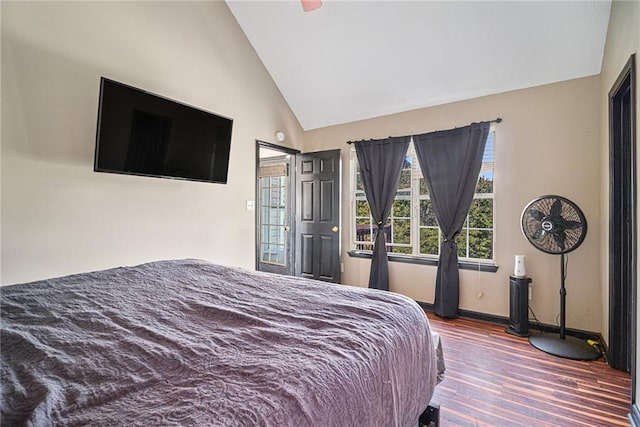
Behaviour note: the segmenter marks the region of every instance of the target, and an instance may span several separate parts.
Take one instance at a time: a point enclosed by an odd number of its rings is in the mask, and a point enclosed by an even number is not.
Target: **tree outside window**
[[[390,253],[429,257],[438,257],[442,238],[432,206],[427,186],[421,172],[411,143],[405,159],[398,187],[389,218],[385,226],[387,250]],[[493,259],[494,235],[494,133],[492,129],[488,137],[483,158],[483,162],[476,187],[474,198],[462,230],[456,237],[459,259],[486,261]],[[354,177],[353,204],[354,232],[352,249],[368,251],[372,250],[376,227],[371,217],[362,182],[354,149],[352,159]]]

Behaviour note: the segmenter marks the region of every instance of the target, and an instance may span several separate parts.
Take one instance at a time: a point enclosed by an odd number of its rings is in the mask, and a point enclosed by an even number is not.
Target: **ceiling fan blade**
[[[528,212],[531,217],[539,221],[543,221],[542,220],[545,216],[542,212],[536,209],[532,209]]]
[[[560,216],[562,209],[562,202],[558,199],[556,199],[554,203],[553,203],[551,207],[551,211],[550,211],[552,216]]]
[[[566,247],[565,245],[566,235],[564,231],[558,231],[552,234],[556,243],[560,248],[563,252],[564,251]]]

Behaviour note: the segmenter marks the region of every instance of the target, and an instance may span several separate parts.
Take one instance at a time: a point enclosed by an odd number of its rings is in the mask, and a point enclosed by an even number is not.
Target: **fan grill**
[[[586,232],[586,219],[581,210],[572,201],[560,196],[542,196],[529,204],[524,210],[522,216],[522,231],[531,244],[541,251],[552,254],[558,254],[570,252],[579,246],[585,238]]]

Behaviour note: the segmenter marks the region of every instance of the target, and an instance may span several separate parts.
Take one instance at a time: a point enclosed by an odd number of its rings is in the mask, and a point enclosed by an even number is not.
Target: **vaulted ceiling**
[[[524,88],[593,75],[600,73],[609,18],[611,2],[586,0],[568,1],[325,1],[319,9],[304,13],[300,1],[249,1],[227,0],[227,4],[302,126],[307,130]]]

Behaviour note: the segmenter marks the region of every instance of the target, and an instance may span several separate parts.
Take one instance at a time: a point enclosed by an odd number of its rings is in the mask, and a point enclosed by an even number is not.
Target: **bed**
[[[1,304],[1,418],[4,425],[156,425],[267,426],[417,426],[420,414],[428,407],[437,379],[437,358],[427,318],[416,302],[397,294],[226,267],[199,260],[169,260],[76,275],[0,288]]]

